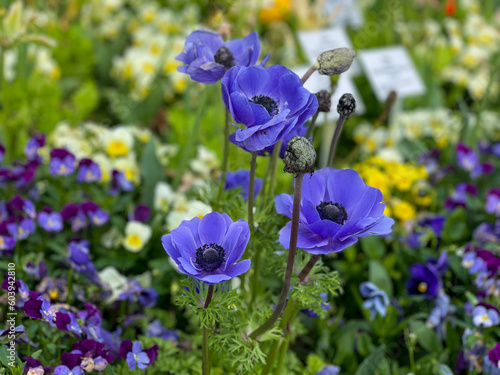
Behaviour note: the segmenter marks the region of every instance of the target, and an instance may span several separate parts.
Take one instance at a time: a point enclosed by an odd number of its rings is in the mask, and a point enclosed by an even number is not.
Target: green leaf
[[[362,237],[360,243],[361,241],[361,246],[363,251],[370,259],[374,259],[376,260],[381,259],[384,255],[386,251],[386,247],[383,241],[380,237],[376,236],[370,236],[366,237]]]
[[[393,294],[393,288],[392,281],[386,269],[382,265],[381,263],[376,260],[370,260],[369,267],[369,280],[379,287],[382,290],[386,292],[389,298],[392,298]]]
[[[456,242],[468,236],[469,232],[467,225],[466,218],[466,214],[462,207],[458,207],[449,215],[444,225],[442,233],[442,237],[444,241],[449,242]]]
[[[386,359],[385,358],[385,347],[386,346],[382,345],[372,352],[369,356],[365,358],[356,371],[355,375],[365,375],[386,374],[390,372],[389,367]]]
[[[427,327],[425,323],[419,321],[415,321],[410,323],[410,327],[413,332],[417,337],[418,342],[423,348],[432,353],[440,353],[443,349],[441,341],[437,335],[435,331]]]
[[[36,359],[39,358],[40,354],[41,356],[42,350],[43,349],[41,349],[37,351],[32,354],[31,357]]]
[[[154,140],[152,138],[145,147],[140,162],[140,169],[142,173],[142,177],[141,202],[151,207],[153,205],[154,191],[156,184],[164,179],[164,171],[156,156]]]
[[[362,332],[359,337],[357,341],[357,347],[359,354],[363,356],[363,357],[366,356],[374,350],[374,346],[371,338],[366,332]]]

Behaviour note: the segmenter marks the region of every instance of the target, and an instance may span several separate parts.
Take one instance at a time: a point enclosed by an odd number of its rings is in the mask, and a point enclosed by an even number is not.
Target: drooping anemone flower
[[[387,309],[390,303],[387,294],[383,291],[379,289],[376,285],[370,282],[364,282],[360,284],[359,290],[362,296],[365,300],[362,305],[364,310],[369,310],[370,314],[370,320],[372,320],[378,315],[385,317],[387,313]]]
[[[437,273],[436,269],[432,266],[425,265],[416,263],[418,264],[413,264],[410,268],[410,273],[411,279],[407,283],[407,290],[410,295],[420,295],[424,296],[429,299],[436,298],[439,292],[441,282]]]
[[[384,215],[385,204],[381,203],[382,197],[380,190],[366,185],[357,172],[349,169],[337,170],[330,168],[323,168],[315,173],[311,178],[305,176],[303,186],[297,246],[312,254],[325,254],[340,251],[357,242],[359,237],[364,237],[375,234],[389,234],[394,221]],[[275,198],[276,211],[291,218],[292,214],[293,199],[292,195],[282,194]],[[283,247],[289,248],[291,221],[280,232],[279,240]]]
[[[186,39],[184,49],[175,59],[187,64],[177,68],[179,72],[188,74],[194,81],[206,84],[212,84],[218,81],[223,77],[227,70],[234,66],[248,66],[255,65],[259,57],[260,51],[260,44],[257,33],[253,32],[243,39],[237,39],[226,42],[224,42],[221,35],[215,32],[208,30],[196,30],[189,35]]]
[[[246,201],[249,193],[250,171],[248,170],[240,170],[233,172],[227,172],[226,177],[224,189],[227,190],[237,188],[241,188],[241,194]],[[254,187],[254,198],[256,198],[262,189],[263,181],[261,178],[255,178]]]
[[[226,107],[230,112],[235,122],[244,125],[245,129],[238,128],[236,132],[230,135],[231,142],[249,152],[260,151],[275,144],[282,139],[296,127],[302,126],[316,111],[318,107],[318,102],[316,96],[303,87],[301,79],[294,73],[282,65],[275,65],[266,68],[259,66],[244,67],[238,66],[230,69],[221,81],[222,95]]]
[[[167,253],[174,261],[178,265],[179,271],[189,276],[202,281],[207,285],[221,283],[247,272],[252,262],[248,259],[238,262],[247,246],[250,236],[250,230],[247,222],[240,220],[233,222],[227,214],[223,213],[211,212],[201,219],[196,217],[189,221],[183,221],[178,228],[174,229],[171,233],[162,237],[162,244]]]

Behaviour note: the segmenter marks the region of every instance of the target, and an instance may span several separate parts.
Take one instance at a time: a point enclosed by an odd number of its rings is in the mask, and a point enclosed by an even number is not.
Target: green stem
[[[301,194],[302,192],[303,173],[297,173],[296,177],[292,213],[292,218],[289,251],[283,286],[280,299],[273,313],[267,321],[249,335],[250,338],[255,339],[271,328],[280,316],[285,306],[290,286],[297,245],[298,230],[300,213]]]
[[[251,303],[250,306],[252,307],[255,301],[259,284],[259,275],[260,261],[260,257],[261,249],[254,247],[254,253],[255,251],[254,258],[253,266],[252,285]]]
[[[70,306],[72,304],[73,292],[72,288],[73,284],[73,268],[70,267],[68,272],[67,281],[67,289],[68,291],[67,302]]]
[[[210,375],[210,353],[208,340],[209,332],[210,328],[203,325],[202,330],[203,339],[202,348],[202,371],[203,375]],[[209,285],[209,286],[203,309],[206,310],[209,306],[213,296],[214,285]]]
[[[248,222],[251,232],[253,233],[254,228],[253,221],[253,212],[254,194],[255,174],[256,166],[257,152],[252,152],[251,166],[250,171],[250,176],[248,200]]]
[[[314,126],[319,114],[319,111],[316,111],[316,112],[312,118],[307,130],[305,137],[306,138],[310,138],[313,132]]]
[[[276,358],[277,353],[282,342],[281,340],[278,340],[273,342],[269,351],[269,353],[266,358],[266,364],[262,371],[261,375],[268,375],[271,370],[273,365]]]
[[[227,171],[228,170],[229,148],[229,144],[230,122],[230,113],[226,108],[225,115],[224,140],[223,162],[222,165],[222,173],[217,200],[218,203],[221,198],[222,192],[224,189]]]
[[[289,337],[286,337],[283,341],[280,348],[279,352],[278,363],[276,374],[281,374],[283,373],[282,370],[284,362],[284,359],[288,348],[289,342]]]
[[[277,161],[279,157],[280,152],[282,143],[281,139],[275,146],[271,159],[271,163],[270,180],[269,188],[267,192],[267,196],[269,197],[273,197],[274,196],[274,192],[276,177]]]
[[[309,67],[309,68],[306,72],[301,79],[302,83],[304,84],[315,71],[319,69],[319,65],[320,64],[316,63]]]
[[[201,119],[206,105],[210,88],[205,86],[198,107],[198,108],[191,132],[190,131],[191,136],[189,137],[181,155],[175,179],[173,183],[173,187],[177,188],[181,180],[191,153],[191,150],[196,143],[201,123]]]
[[[340,115],[337,124],[332,141],[330,148],[329,156],[327,166],[333,167],[333,163],[339,138],[343,127],[344,122],[345,124],[346,117],[342,115]]]
[[[301,283],[305,280],[309,273],[312,269],[313,267],[320,258],[320,255],[316,254],[314,256],[313,254],[308,262],[301,271],[298,276]]]
[[[204,326],[202,330],[203,334],[202,356],[202,371],[203,375],[210,375],[209,350],[208,338],[209,332],[209,328]]]

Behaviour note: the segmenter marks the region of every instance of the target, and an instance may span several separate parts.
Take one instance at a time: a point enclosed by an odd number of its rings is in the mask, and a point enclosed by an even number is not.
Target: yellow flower
[[[414,206],[408,202],[406,201],[397,201],[392,207],[394,217],[402,221],[405,221],[414,218],[416,215],[416,210]]]
[[[285,21],[289,18],[291,11],[291,0],[274,0],[273,6],[261,9],[259,13],[259,18],[261,22],[265,24],[274,22],[279,21]]]

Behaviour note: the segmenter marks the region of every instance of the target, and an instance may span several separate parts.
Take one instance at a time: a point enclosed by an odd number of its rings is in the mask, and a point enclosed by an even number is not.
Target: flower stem
[[[209,331],[210,327],[204,326],[202,328],[203,341],[202,346],[202,371],[203,375],[210,375],[210,355],[208,339]],[[204,306],[204,310],[207,309],[213,297],[214,285],[209,285],[207,296],[205,300]]]
[[[205,375],[210,375],[209,351],[208,336],[209,332],[209,328],[207,327],[203,327],[202,332],[203,330],[203,334],[202,355],[202,374]]]
[[[209,285],[209,286],[206,299],[204,305],[204,309],[207,309],[211,301],[213,296],[214,286],[215,285]]]
[[[303,76],[301,79],[302,83],[304,84],[315,71],[319,69],[319,65],[320,64],[316,63],[312,65]]]
[[[331,145],[329,155],[327,166],[333,166],[334,157],[335,155],[338,142],[343,126],[344,122],[345,124],[346,117],[340,114],[334,134]]]
[[[319,111],[316,111],[316,112],[312,118],[307,130],[305,137],[306,138],[310,138],[313,132],[313,129],[316,121],[319,114]]]
[[[297,173],[295,181],[295,187],[293,203],[292,216],[289,251],[283,286],[280,299],[273,313],[267,321],[249,335],[250,338],[255,339],[270,329],[280,316],[285,307],[290,286],[296,252],[298,232],[300,212],[301,195],[302,191],[303,173]]]
[[[229,143],[230,121],[230,113],[226,108],[225,114],[225,118],[224,139],[224,149],[223,154],[222,173],[217,200],[219,203],[223,190],[224,190],[226,175],[228,167],[229,151]]]
[[[198,108],[191,132],[191,136],[189,137],[181,155],[180,161],[179,162],[175,179],[173,183],[173,187],[177,188],[180,183],[188,161],[190,156],[191,150],[196,143],[197,139],[197,135],[201,124],[201,120],[207,100],[209,95],[210,87],[205,87],[202,94],[201,98],[199,102]]]
[[[280,152],[282,143],[282,139],[275,145],[271,159],[271,163],[270,180],[269,188],[267,192],[267,195],[271,197],[274,195],[274,191],[276,176],[276,172],[277,162]]]
[[[310,259],[308,262],[301,271],[298,276],[301,283],[305,280],[307,276],[312,269],[316,262],[320,259],[320,255],[318,254],[314,254]]]
[[[255,173],[256,168],[256,164],[257,152],[252,152],[251,166],[250,171],[249,191],[248,200],[248,223],[251,231],[253,232],[254,227],[253,224],[253,213],[254,195]]]

